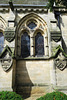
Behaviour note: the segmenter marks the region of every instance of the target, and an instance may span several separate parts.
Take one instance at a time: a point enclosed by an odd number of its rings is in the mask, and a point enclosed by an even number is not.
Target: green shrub
[[[21,96],[20,95],[15,93],[15,92],[3,91],[1,92],[0,93],[0,100],[23,100]]]
[[[36,100],[67,100],[67,95],[62,92],[55,91],[57,92],[48,93],[42,97],[41,97]]]

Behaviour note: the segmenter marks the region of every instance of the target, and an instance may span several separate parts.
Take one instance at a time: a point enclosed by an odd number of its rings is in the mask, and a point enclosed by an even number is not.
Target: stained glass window
[[[34,29],[37,25],[33,22],[30,22],[28,25],[28,26],[30,29]]]
[[[2,32],[0,32],[0,54],[3,50],[4,46],[4,37]]]
[[[44,54],[44,38],[39,31],[35,37],[35,55],[39,56],[43,56]]]
[[[28,57],[30,54],[30,38],[27,33],[28,32],[24,32],[24,33],[21,37],[21,54],[23,58],[26,57]]]

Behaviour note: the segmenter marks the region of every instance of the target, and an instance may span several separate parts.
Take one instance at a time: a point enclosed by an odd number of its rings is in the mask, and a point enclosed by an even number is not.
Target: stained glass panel
[[[27,33],[28,32],[24,32],[24,33],[21,38],[21,54],[23,58],[26,57],[28,57],[30,54],[30,38]]]
[[[39,56],[43,56],[44,54],[44,39],[40,32],[38,32],[35,38],[35,55]]]
[[[28,26],[30,29],[34,29],[37,25],[33,22],[32,22],[28,24]]]
[[[0,54],[3,50],[4,46],[4,37],[2,32],[0,32]]]

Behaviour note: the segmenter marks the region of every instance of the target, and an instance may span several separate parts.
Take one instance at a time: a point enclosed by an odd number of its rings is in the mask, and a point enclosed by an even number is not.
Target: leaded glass
[[[35,38],[35,55],[39,56],[43,56],[44,54],[44,39],[40,32],[38,32]]]
[[[23,58],[26,57],[28,57],[30,54],[30,38],[27,33],[28,32],[24,32],[24,33],[21,38],[21,54]]]
[[[3,50],[4,46],[4,37],[2,32],[0,32],[0,54]]]
[[[34,29],[37,25],[33,22],[32,22],[27,25],[30,29]]]

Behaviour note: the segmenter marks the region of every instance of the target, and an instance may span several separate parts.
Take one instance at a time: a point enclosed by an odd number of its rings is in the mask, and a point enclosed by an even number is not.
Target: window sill
[[[16,60],[47,60],[51,58],[47,56],[43,56],[45,57],[28,57],[24,58],[20,57],[16,57]]]

